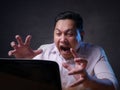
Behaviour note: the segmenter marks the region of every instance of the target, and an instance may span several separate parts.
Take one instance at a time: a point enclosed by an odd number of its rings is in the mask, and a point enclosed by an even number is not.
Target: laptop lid
[[[60,75],[59,71],[59,67],[57,63],[52,61],[38,60],[32,60],[14,59],[11,58],[7,59],[0,59],[0,90],[9,90],[7,89],[12,90],[62,90],[61,87]]]

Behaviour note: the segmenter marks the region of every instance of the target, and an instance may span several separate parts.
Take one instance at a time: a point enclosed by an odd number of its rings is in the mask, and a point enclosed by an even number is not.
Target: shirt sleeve
[[[116,89],[117,89],[118,85],[118,83],[114,73],[112,69],[112,68],[109,63],[106,55],[103,49],[101,49],[100,54],[101,52],[100,58],[96,64],[94,68],[94,72],[97,78],[102,79],[107,79],[111,81],[112,81],[112,82]]]

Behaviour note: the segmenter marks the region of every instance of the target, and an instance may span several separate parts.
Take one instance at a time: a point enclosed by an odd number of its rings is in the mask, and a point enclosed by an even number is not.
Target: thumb
[[[34,50],[35,56],[42,53],[44,51],[41,49],[37,50]]]

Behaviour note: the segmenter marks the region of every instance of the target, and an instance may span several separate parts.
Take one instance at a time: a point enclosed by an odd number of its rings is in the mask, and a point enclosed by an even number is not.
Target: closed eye
[[[75,34],[76,33],[72,30],[68,30],[66,33],[67,36],[74,36]]]
[[[56,29],[55,32],[56,35],[58,36],[62,35],[61,34],[60,30]]]

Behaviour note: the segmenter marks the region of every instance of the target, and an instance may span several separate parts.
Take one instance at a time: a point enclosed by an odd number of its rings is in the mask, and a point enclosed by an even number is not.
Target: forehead
[[[65,19],[61,20],[58,20],[56,23],[55,29],[56,28],[61,30],[74,29],[76,28],[75,23],[73,20],[69,19]]]

